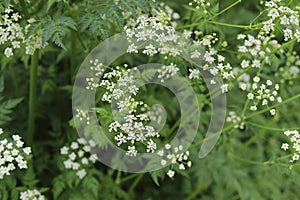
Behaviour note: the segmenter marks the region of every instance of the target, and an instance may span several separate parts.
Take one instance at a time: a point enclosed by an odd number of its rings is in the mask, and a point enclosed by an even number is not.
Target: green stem
[[[18,83],[15,73],[15,71],[12,65],[10,63],[9,68],[10,72],[14,87],[15,91],[16,98],[17,97],[19,97],[19,93],[20,95],[18,87]]]
[[[240,4],[241,0],[239,0],[237,1],[225,8],[219,12],[217,13],[213,16],[206,21],[209,21],[213,19],[227,11],[238,4],[239,2]],[[178,30],[183,29],[190,28],[201,25],[204,23],[202,22],[198,23],[197,23],[181,26],[176,28],[176,30]]]
[[[251,27],[253,23],[267,10],[265,10],[261,12],[252,20],[251,19],[250,25]]]
[[[271,164],[276,164],[284,166],[290,166],[289,164],[281,163],[275,163],[278,161],[283,160],[292,156],[293,154],[286,155],[276,158],[272,160],[262,161],[256,161],[244,159],[234,155],[231,153],[230,152],[229,156],[240,161],[255,165],[261,165],[263,166]]]
[[[133,174],[129,175],[121,179],[120,180],[120,184],[129,180],[138,176],[140,174]]]
[[[131,195],[133,195],[134,190],[135,188],[143,177],[144,175],[144,173],[140,174],[139,174],[134,181],[129,189],[128,193]]]
[[[26,140],[28,145],[32,144],[33,139],[34,135],[35,127],[36,107],[37,80],[38,62],[39,54],[37,49],[34,54],[33,54],[31,58],[30,75],[30,82],[29,101],[29,106],[28,125],[28,129],[27,136]]]
[[[222,14],[233,7],[242,2],[240,1],[242,0],[239,0],[235,2],[222,10],[210,18],[209,20],[213,19],[218,16]]]
[[[89,50],[83,41],[79,33],[77,32],[76,31],[76,35],[77,37],[79,42],[83,48],[86,55],[89,51]]]
[[[268,130],[266,129],[260,129],[258,133],[253,135],[252,136],[249,140],[247,140],[245,144],[240,148],[239,148],[238,152],[243,152],[247,147],[253,143],[262,135]],[[270,121],[269,121],[267,125],[267,126],[274,125],[272,124],[276,123],[274,119]],[[247,123],[246,121],[245,123]]]
[[[121,180],[121,173],[123,172],[119,171],[118,170],[116,178],[115,183],[119,185]]]
[[[198,142],[191,145],[190,148],[194,148],[206,141],[218,136],[219,136],[220,133],[223,133],[230,130],[236,125],[240,123],[240,121],[233,123],[229,125],[222,130],[221,131],[214,133],[216,134],[210,135],[210,136],[203,139],[199,141]]]
[[[231,24],[215,21],[208,21],[208,23],[210,23],[223,26],[236,28],[245,29],[258,29],[260,28],[255,28],[255,27],[260,24],[258,24],[254,26],[244,25]]]
[[[73,30],[71,33],[71,51],[70,66],[71,64],[70,69],[71,73],[70,74],[70,79],[72,83],[73,81],[73,77],[75,74],[76,68],[75,64],[76,66],[75,62],[76,64],[75,60],[76,62],[76,41],[75,36],[76,38],[76,34]]]
[[[285,130],[286,129],[274,128],[270,127],[259,124],[257,124],[252,122],[246,121],[245,123],[250,125],[253,126],[264,129],[269,130],[281,132]],[[291,129],[296,130],[294,128]]]

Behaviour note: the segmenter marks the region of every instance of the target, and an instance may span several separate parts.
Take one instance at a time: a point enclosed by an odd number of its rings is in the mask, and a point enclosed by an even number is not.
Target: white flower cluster
[[[85,120],[87,125],[91,124],[90,123],[89,111],[84,110],[80,109],[76,109],[76,113],[75,117],[79,119],[81,121]]]
[[[236,123],[240,122],[240,123],[235,125],[234,128],[241,129],[242,131],[245,127],[245,123],[243,121],[242,123],[242,118],[235,113],[237,112],[231,111],[230,110],[228,117],[227,115],[226,121],[230,123]]]
[[[164,83],[164,81],[172,76],[174,76],[179,70],[179,68],[175,66],[177,65],[172,63],[171,64],[166,66],[162,66],[162,68],[158,70],[158,77],[162,83],[163,81]]]
[[[20,43],[25,39],[23,31],[23,28],[17,23],[21,17],[19,13],[13,11],[11,7],[7,7],[2,14],[2,21],[4,22],[0,22],[0,35],[1,35],[0,39],[0,43],[1,45],[7,42],[10,42],[11,46],[6,48],[4,53],[6,57],[9,57],[13,55],[13,48],[20,48]]]
[[[45,196],[41,194],[41,192],[39,190],[35,189],[31,190],[27,190],[22,192],[20,192],[20,200],[45,200]]]
[[[90,66],[91,64],[90,68],[92,72],[93,72],[96,77],[101,77],[103,74],[105,70],[105,68],[102,62],[101,64],[98,59],[94,59],[96,60],[90,60]],[[86,78],[87,84],[86,89],[90,90],[94,90],[98,87],[100,86],[98,82],[93,78]]]
[[[7,139],[5,138],[0,140],[0,180],[1,178],[2,180],[5,175],[10,175],[10,172],[14,171],[17,167],[17,166],[21,169],[26,169],[27,165],[26,156],[30,155],[31,151],[31,147],[23,147],[24,143],[19,135],[14,135],[13,134],[12,139]],[[3,131],[0,127],[0,136],[3,132]]]
[[[128,53],[138,53],[138,43],[143,43],[145,47],[142,49],[142,53],[146,55],[153,56],[157,54],[164,55],[166,59],[169,56],[177,56],[182,54],[187,51],[188,46],[191,50],[189,54],[193,62],[199,63],[199,59],[203,59],[206,63],[203,67],[204,70],[208,70],[214,77],[220,76],[226,80],[234,78],[231,65],[225,62],[225,57],[221,55],[211,46],[219,40],[214,33],[210,35],[206,35],[190,44],[190,39],[193,32],[185,30],[182,35],[177,34],[172,26],[168,25],[169,21],[163,18],[153,17],[148,18],[142,15],[137,21],[135,28],[128,28],[126,31],[127,38],[130,43],[127,50]],[[200,71],[196,69],[190,69],[189,79],[194,79],[199,78]],[[228,92],[228,84],[221,85],[222,93]],[[194,31],[197,37],[203,33],[196,31]],[[211,84],[216,84],[216,80],[211,80]],[[206,50],[202,52],[198,49],[203,49],[204,46]],[[173,66],[172,69],[177,70]]]
[[[134,76],[129,73],[130,71],[136,72],[138,68],[126,69],[122,69],[119,67],[115,67],[117,68],[113,70],[104,74],[103,77],[104,78],[99,85],[107,90],[102,97],[102,101],[105,101],[109,103],[113,102],[115,103],[119,113],[123,113],[122,118],[115,121],[109,124],[109,132],[116,134],[114,138],[118,146],[125,144],[127,145],[127,155],[132,156],[136,156],[138,152],[138,144],[141,144],[146,147],[146,152],[154,152],[156,149],[156,144],[152,139],[159,137],[158,131],[157,133],[153,127],[146,124],[150,121],[149,116],[148,105],[141,101],[137,101],[134,96],[136,96],[139,90],[139,89],[134,83]],[[110,80],[114,79],[115,82]],[[124,67],[128,67],[127,65]]]
[[[134,28],[126,28],[126,34],[127,38],[130,44],[127,50],[128,53],[138,53],[137,44],[141,42],[147,43],[142,53],[146,55],[152,56],[159,53],[162,55],[166,55],[175,56],[180,55],[181,51],[179,48],[175,48],[176,45],[167,45],[170,44],[176,44],[179,37],[176,33],[174,28],[168,25],[168,18],[164,18],[163,16],[156,17],[152,17],[140,16],[137,20],[136,24]]]
[[[173,9],[164,3],[160,1],[159,6],[154,6],[150,12],[151,17],[152,16],[161,16],[164,18],[168,18],[168,20],[172,20],[172,26],[176,28],[177,24],[174,20],[180,19],[180,17],[179,13],[175,12],[174,11]],[[119,0],[114,0],[114,3],[119,6],[120,10],[122,10],[122,14],[124,19],[125,22],[126,20],[126,27],[134,27],[136,24],[135,18],[133,15],[133,14],[130,9],[127,8],[129,7],[121,7],[125,4],[121,4],[120,5]],[[135,11],[137,16],[140,16],[144,14],[141,8],[136,7]],[[156,2],[155,0],[151,0],[152,2]]]
[[[158,15],[166,15],[168,16],[170,21],[171,21],[172,26],[175,27],[177,26],[177,24],[175,20],[181,19],[180,18],[180,17],[179,13],[175,12],[174,11],[172,8],[165,4],[166,3],[161,2],[160,5],[162,9],[160,9],[157,11],[154,10],[153,13],[158,13]]]
[[[267,35],[268,35],[274,31],[277,26],[278,22],[282,27],[280,28],[283,30],[284,36],[284,41],[288,41],[292,39],[296,38],[299,43],[300,41],[300,30],[298,17],[299,13],[298,11],[295,11],[284,5],[287,1],[275,0],[265,1],[265,5],[267,9],[267,12],[268,20],[262,22],[263,26],[262,30],[259,34],[260,36]]]
[[[275,40],[274,40],[269,37],[262,37],[258,39],[253,36],[249,34],[248,35],[240,34],[237,37],[238,40],[243,40],[244,44],[243,45],[238,47],[238,51],[244,54],[244,56],[248,58],[249,58],[250,56],[251,60],[247,59],[243,59],[241,63],[241,68],[244,69],[249,67],[250,66],[254,68],[261,68],[263,64],[263,63],[270,64],[270,55],[275,52],[272,52],[275,50],[280,48],[280,44]]]
[[[292,81],[297,78],[298,78],[300,71],[300,56],[295,51],[291,53],[288,52],[286,55],[287,63],[286,61],[285,65],[280,68],[278,73],[275,74],[275,76],[280,77],[281,84],[282,83],[286,82],[287,80],[289,84],[293,85],[294,82]]]
[[[166,144],[163,150],[159,150],[157,153],[158,155],[162,157],[161,164],[162,166],[166,166],[169,164],[170,164],[170,168],[167,173],[167,174],[170,178],[174,177],[175,173],[175,170],[186,170],[186,169],[191,167],[192,166],[192,162],[189,160],[188,159],[189,155],[189,151],[187,151],[183,152],[183,148],[182,145],[172,148],[173,147],[169,144]]]
[[[218,40],[217,36],[216,38],[216,33],[211,33],[213,34],[203,36],[202,38],[197,39],[194,43],[195,47],[199,47],[203,46],[205,47],[205,51],[204,51],[202,56],[204,60],[207,63],[203,66],[203,70],[207,70],[215,77],[219,76],[224,80],[229,80],[235,78],[233,71],[233,69],[230,64],[225,61],[225,57],[220,54],[219,53],[213,46]],[[199,78],[200,72],[198,69],[192,69],[188,71],[190,72],[189,77],[191,79]],[[191,59],[200,58],[201,54],[197,49],[191,53]],[[222,93],[228,92],[228,84],[223,84],[220,89],[221,89]],[[194,32],[197,38],[202,34],[201,32],[197,31]],[[212,79],[210,83],[212,85],[216,84],[216,80]]]
[[[87,141],[83,138],[79,138],[76,142],[72,142],[69,146],[63,146],[60,150],[60,154],[66,157],[66,160],[64,161],[64,165],[66,169],[70,169],[76,171],[76,175],[81,179],[83,179],[87,173],[86,169],[96,162],[98,158],[96,154],[91,154],[92,148],[96,147],[96,143],[92,140]]]
[[[292,163],[298,160],[299,160],[300,156],[300,135],[298,131],[296,130],[288,130],[283,132],[289,138],[292,143],[292,148],[294,151],[294,153],[291,160],[289,161],[292,162]],[[283,143],[281,147],[282,149],[286,151],[287,150],[290,148],[288,143]]]
[[[199,9],[203,9],[204,14],[207,14],[210,6],[211,6],[210,2],[208,2],[205,0],[194,0],[190,2],[189,3],[189,4],[187,5],[192,6],[199,10]]]
[[[267,80],[266,83],[264,83],[260,84],[260,78],[256,76],[256,77],[253,78],[254,83],[249,87],[246,83],[241,83],[239,87],[243,90],[248,90],[247,98],[252,101],[252,105],[250,106],[250,110],[255,111],[256,111],[259,104],[260,104],[269,108],[269,104],[272,103],[276,102],[280,103],[282,102],[282,98],[278,96],[279,85],[277,84],[276,83],[274,87],[271,80]],[[270,109],[270,112],[272,116],[276,114],[276,110],[274,109]]]
[[[23,27],[19,24],[19,20],[22,19],[21,15],[17,12],[14,11],[10,5],[9,7],[4,10],[4,13],[2,13],[2,22],[0,22],[0,45],[7,44],[8,42],[8,48],[7,46],[3,54],[7,57],[9,57],[13,55],[13,49],[17,49],[22,47],[20,46],[24,45],[25,47],[25,53],[29,55],[32,55],[36,49],[39,49],[43,47],[41,37],[42,31],[38,31],[38,32],[26,38],[26,34],[27,34],[30,27],[35,21],[36,20],[32,19],[27,20],[28,24],[27,26]]]

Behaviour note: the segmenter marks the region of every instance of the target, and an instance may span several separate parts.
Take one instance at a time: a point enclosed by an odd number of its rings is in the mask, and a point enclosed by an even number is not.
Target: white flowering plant
[[[17,134],[13,134],[10,138],[9,136],[10,134],[0,128],[0,172],[1,186],[0,188],[1,192],[0,194],[2,199],[32,199],[36,198],[42,200],[46,198],[40,193],[47,191],[47,188],[42,188],[39,190],[35,189],[33,190],[27,189],[35,187],[37,180],[32,173],[32,168],[30,163],[32,159],[32,152],[31,147],[25,147],[22,138]]]
[[[176,1],[154,0],[1,0],[0,8],[0,127],[0,164],[0,199],[53,199],[58,200],[75,199],[117,199],[298,199],[300,182],[300,125],[299,105],[300,71],[300,2],[295,0],[263,0],[257,1],[235,0],[180,0]]]

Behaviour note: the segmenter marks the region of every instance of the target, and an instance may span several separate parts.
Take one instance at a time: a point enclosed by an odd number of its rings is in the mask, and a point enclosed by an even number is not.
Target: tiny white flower
[[[251,63],[247,60],[243,60],[241,64],[242,69],[243,68],[247,68],[250,64]]]
[[[260,78],[256,76],[256,77],[253,78],[253,81],[257,83],[260,81]]]
[[[282,149],[286,151],[289,147],[289,144],[285,143],[283,143],[281,147]]]
[[[88,163],[88,159],[87,158],[83,158],[81,161],[83,165],[84,164],[87,165]]]
[[[73,149],[78,149],[79,147],[77,142],[72,142],[70,147]]]
[[[273,85],[272,84],[272,81],[271,80],[267,80],[266,84],[269,86]]]
[[[252,67],[259,68],[260,68],[261,64],[259,60],[255,59],[252,61]]]
[[[257,109],[257,107],[255,106],[251,106],[250,109],[252,111],[256,111]]]
[[[165,147],[165,149],[169,150],[171,147],[171,145],[170,144],[166,144]]]
[[[170,178],[174,177],[175,173],[175,171],[171,170],[170,169],[167,173],[167,174]]]
[[[251,100],[254,98],[254,95],[251,93],[248,93],[247,97],[250,101]]]
[[[292,158],[292,160],[293,162],[299,160],[299,155],[298,154],[294,154]]]
[[[181,163],[179,166],[180,171],[181,170],[185,170],[185,168],[184,164]]]
[[[68,154],[68,150],[69,148],[65,146],[60,149],[60,154],[64,155]]]
[[[224,93],[228,92],[228,84],[223,84],[221,87],[222,93]]]
[[[69,160],[64,161],[64,165],[66,169],[70,169],[72,166],[73,162],[72,161],[68,159]]]
[[[12,137],[15,142],[16,140],[16,142],[21,140],[21,137],[18,135],[13,135]]]
[[[31,152],[31,147],[27,147],[23,149],[23,152],[27,155],[29,155]]]
[[[168,163],[167,162],[166,160],[161,160],[161,165],[164,166]]]
[[[156,153],[160,156],[163,156],[164,155],[164,151],[162,150],[160,150]]]
[[[275,109],[271,109],[270,112],[273,117],[276,113],[276,110]]]
[[[278,97],[277,100],[278,103],[281,103],[282,102],[282,98],[280,97]]]
[[[76,155],[73,151],[69,156],[70,160],[74,161],[76,159]]]
[[[13,55],[13,53],[12,48],[9,48],[9,47],[5,49],[4,54],[6,57],[9,57]]]
[[[87,174],[85,170],[83,169],[78,171],[77,171],[76,175],[81,179],[83,179],[86,175]]]
[[[92,154],[89,159],[91,160],[89,161],[92,161],[94,163],[97,161],[98,157],[96,154]]]

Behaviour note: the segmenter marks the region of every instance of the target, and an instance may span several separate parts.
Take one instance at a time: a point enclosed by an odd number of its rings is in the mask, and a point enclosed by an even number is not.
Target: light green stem
[[[140,174],[139,174],[134,181],[129,189],[128,193],[131,195],[133,195],[134,190],[135,188],[143,177],[144,175],[144,173]]]
[[[225,8],[210,18],[209,20],[213,19],[218,16],[222,14],[233,7],[242,2],[240,1],[242,0],[239,0],[230,5]]]
[[[244,29],[260,29],[256,27],[260,25],[261,24],[252,25],[254,26],[246,25],[242,25],[232,24],[226,23],[215,21],[208,21],[208,23],[219,25],[229,27]]]

